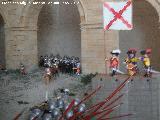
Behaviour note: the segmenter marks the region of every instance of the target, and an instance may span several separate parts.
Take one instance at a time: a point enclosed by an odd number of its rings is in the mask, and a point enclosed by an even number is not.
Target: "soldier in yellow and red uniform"
[[[151,72],[151,66],[150,57],[149,57],[151,53],[152,50],[150,49],[145,49],[147,50],[143,50],[140,52],[142,56],[140,59],[143,63],[145,71],[145,72],[144,76],[147,77],[151,77],[152,73]]]
[[[127,52],[127,58],[125,60],[126,65],[128,73],[129,76],[133,76],[136,75],[137,71],[138,73],[138,68],[137,63],[139,60],[140,59],[136,57],[136,53],[137,53],[136,49],[129,49]]]

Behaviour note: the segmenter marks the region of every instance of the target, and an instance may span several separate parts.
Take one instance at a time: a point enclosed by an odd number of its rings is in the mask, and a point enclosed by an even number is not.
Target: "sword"
[[[117,73],[124,74],[125,74],[125,73],[116,68],[112,68],[112,70],[110,72],[112,73],[113,70],[117,72]]]
[[[116,72],[121,74],[125,74],[125,73],[121,71],[118,69],[117,68]]]
[[[160,72],[155,70],[151,69],[151,73],[153,73],[160,74]]]

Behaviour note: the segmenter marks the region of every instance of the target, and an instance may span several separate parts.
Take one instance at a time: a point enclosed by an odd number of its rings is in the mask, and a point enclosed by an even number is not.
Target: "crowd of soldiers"
[[[80,59],[78,57],[72,56],[73,57],[66,56],[62,57],[59,55],[53,56],[55,55],[49,55],[51,56],[46,55],[44,56],[40,56],[39,65],[41,67],[50,68],[55,67],[53,68],[58,68],[58,71],[62,73],[74,74],[78,74],[79,76],[80,72],[80,68],[81,64],[80,63]]]

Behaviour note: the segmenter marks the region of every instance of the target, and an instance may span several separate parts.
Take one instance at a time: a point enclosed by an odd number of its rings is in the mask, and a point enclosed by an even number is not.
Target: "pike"
[[[64,119],[63,118],[67,113],[68,112],[71,110],[74,104],[75,100],[71,100],[73,101],[69,104],[68,108],[67,108],[59,119],[60,120]]]
[[[103,102],[105,101],[103,101],[101,102],[96,104],[87,109],[85,112],[88,112],[98,106]]]
[[[102,119],[103,117],[108,115],[114,111],[113,109],[109,111],[98,118],[98,120]],[[89,120],[89,119],[88,118],[88,120]]]
[[[111,94],[110,96],[105,99],[105,101],[103,101],[91,107],[92,108],[97,107],[95,111],[94,109],[94,112],[91,113],[91,116],[97,112],[102,106],[103,108],[103,104],[104,105],[109,101],[119,92],[120,92],[120,91],[125,85],[125,84],[129,82],[130,76],[124,81],[124,82],[120,84],[118,88],[112,93]],[[80,112],[82,113],[75,113],[73,117],[68,120],[72,120],[76,119],[77,116],[80,116],[84,113]],[[120,96],[116,99],[114,100],[115,102],[123,96],[122,94],[121,96]],[[89,120],[89,118],[86,118],[86,120]],[[112,105],[114,103],[113,101]]]
[[[105,99],[106,102],[104,102],[100,105],[98,105],[100,106],[96,108],[96,110],[91,114],[93,114],[98,111],[101,107],[104,107],[102,106],[106,104],[105,103],[109,101],[119,92],[120,92],[120,91],[126,84],[126,82],[127,84],[131,76],[129,76],[124,82],[120,84],[118,88]]]
[[[120,103],[120,104],[113,106],[110,108],[105,109],[101,111],[94,114],[94,116],[101,114],[107,111],[113,110],[121,106],[123,103]]]
[[[124,114],[124,115],[116,116],[116,117],[111,117],[111,118],[104,118],[104,119],[100,119],[100,120],[112,120],[112,119],[118,119],[118,118],[127,117],[127,116],[132,116],[133,114]],[[98,120],[99,120],[99,119]]]
[[[114,100],[109,104],[104,107],[103,110],[107,108],[113,104],[125,95],[123,94],[121,95]]]
[[[86,116],[86,118],[82,120],[90,120],[95,116]],[[114,111],[115,110],[108,110],[110,111],[106,111],[108,112],[104,114],[105,116],[110,114],[110,113]],[[96,119],[99,120],[100,120],[100,118]]]
[[[23,114],[27,108],[23,108],[22,111],[17,114],[13,119],[14,120],[18,120]]]
[[[123,94],[119,96],[114,100],[103,108],[103,110],[107,108],[113,104],[125,95]],[[96,107],[103,103],[104,102],[105,102],[107,101],[103,101],[99,103],[97,103],[97,104],[92,106],[84,112],[88,112],[87,113],[92,110]]]
[[[100,86],[92,92],[81,100],[75,107],[74,109],[75,115],[74,113],[73,117],[69,118],[69,120],[75,120],[77,116],[78,117],[80,115],[82,115],[82,113],[76,113],[79,105],[86,101],[87,100],[95,94],[97,94],[95,93],[101,89],[101,86]]]
[[[112,109],[109,110],[111,111],[109,111],[98,118],[98,120],[99,120],[106,116],[112,112],[116,109],[121,106],[121,104],[117,106]]]
[[[101,88],[101,86],[100,86],[92,92],[87,96],[81,100],[78,104],[78,105],[75,106],[77,107],[81,104],[87,100],[95,94],[97,93],[95,92],[98,92]]]

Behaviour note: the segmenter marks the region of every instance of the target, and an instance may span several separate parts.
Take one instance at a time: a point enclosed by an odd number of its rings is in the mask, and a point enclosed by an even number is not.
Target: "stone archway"
[[[152,56],[152,64],[154,68],[159,69],[160,69],[159,61],[160,57],[159,52],[160,52],[160,48],[159,46],[160,42],[159,37],[160,37],[159,22],[159,16],[156,10],[152,5],[152,4],[147,1],[143,1],[135,0],[133,3],[133,22],[134,26],[133,30],[129,31],[120,31],[119,34],[119,44],[121,51],[122,49],[121,61],[123,61],[126,55],[126,52],[128,48],[136,48],[139,50],[141,50],[147,48],[152,48],[153,51]],[[123,67],[124,69],[124,66]]]
[[[70,2],[70,4],[62,4],[64,2],[69,2],[66,0],[61,0],[60,3],[61,1],[61,5],[44,5],[42,8],[40,13],[39,14],[37,25],[38,27],[37,36],[38,50],[38,54],[39,56],[47,54],[51,54],[55,55],[58,54],[61,56],[67,55],[70,56],[75,56],[80,58],[81,56],[81,39],[80,20],[80,14],[78,10],[78,8],[76,4],[72,4],[75,2],[72,0]]]
[[[28,35],[27,40],[28,38],[28,43],[30,47],[31,48],[33,48],[24,52],[26,53],[24,54],[28,55],[29,58],[32,58],[30,59],[26,59],[29,61],[24,63],[26,63],[26,66],[32,66],[36,64],[38,65],[38,39],[37,41],[38,37],[38,33],[37,33],[39,29],[38,28],[37,23],[38,25],[38,18],[40,13],[42,9],[46,4],[40,5],[28,4],[23,8],[22,12],[23,11],[22,17],[20,18],[20,22],[24,27],[25,31],[29,31],[27,33]],[[79,4],[75,5],[74,6],[78,8],[79,19],[80,23],[79,26],[80,26],[86,22],[86,16],[84,11],[85,11],[84,7],[81,2],[83,0],[68,0],[71,1],[79,2]],[[39,1],[37,2],[42,1],[44,0],[42,0],[32,0],[29,2]],[[81,33],[80,37],[81,37],[83,33]],[[28,57],[23,58],[25,59]],[[46,1],[45,1],[46,3],[48,2]],[[55,0],[51,0],[53,1]]]
[[[82,70],[86,73],[93,73],[95,72],[104,73],[109,70],[107,69],[106,71],[105,66],[105,60],[104,62],[105,57],[109,57],[109,54],[111,50],[119,47],[119,31],[106,31],[105,34],[102,28],[102,6],[101,2],[95,1],[93,1],[91,5],[89,2],[85,0],[75,0],[73,1],[78,1],[81,3],[77,5],[80,16],[81,34],[81,48]],[[27,4],[27,5],[23,7],[22,14],[20,18],[20,22],[22,26],[22,28],[25,32],[23,33],[27,36],[27,40],[26,38],[24,38],[26,41],[28,45],[29,46],[25,46],[25,51],[21,53],[24,54],[23,61],[28,61],[25,63],[29,63],[31,66],[37,64],[38,58],[37,34],[38,29],[37,27],[38,17],[41,10],[44,5],[39,5]],[[158,14],[160,14],[159,6],[156,1],[157,0],[145,0],[147,1],[151,4],[151,8],[156,9]],[[30,0],[31,2],[36,1],[34,0]],[[44,0],[35,0],[37,1],[42,1]],[[16,28],[21,30],[21,26],[20,28]],[[15,61],[17,61],[18,58],[17,57]]]

